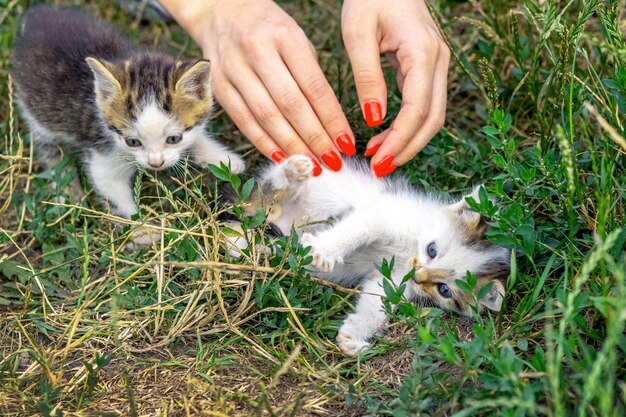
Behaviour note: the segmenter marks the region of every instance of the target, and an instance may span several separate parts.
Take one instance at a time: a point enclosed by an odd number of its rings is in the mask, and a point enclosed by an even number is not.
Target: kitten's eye
[[[142,146],[142,144],[140,140],[136,138],[132,137],[130,137],[125,139],[125,143],[130,147],[138,147]]]
[[[178,134],[176,135],[174,135],[167,137],[166,142],[168,144],[175,144],[179,143],[182,139],[182,135]]]
[[[428,256],[432,259],[434,259],[437,255],[437,248],[435,242],[432,242],[428,244],[426,251]]]
[[[452,297],[452,293],[449,288],[447,284],[443,283],[439,283],[437,286],[438,291],[441,296],[445,298],[450,298]]]

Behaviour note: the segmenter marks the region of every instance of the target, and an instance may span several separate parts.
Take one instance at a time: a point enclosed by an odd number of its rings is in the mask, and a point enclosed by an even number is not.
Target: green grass
[[[279,240],[275,256],[265,259],[255,252],[237,261],[226,256],[223,248],[224,226],[217,221],[215,177],[192,170],[177,179],[144,175],[140,187],[143,219],[162,226],[165,236],[156,246],[132,253],[122,250],[130,230],[116,226],[90,193],[65,205],[51,203],[77,173],[72,161],[49,174],[32,162],[28,133],[9,97],[8,62],[17,21],[29,0],[0,0],[0,135],[4,138],[0,154],[0,416],[89,416],[295,415],[468,416],[623,416],[626,411],[626,275],[624,211],[626,181],[624,128],[626,105],[626,45],[621,30],[625,10],[615,1],[434,2],[434,10],[452,50],[447,125],[402,172],[418,186],[456,193],[481,182],[500,203],[489,238],[516,250],[503,312],[466,319],[434,309],[422,309],[400,300],[389,332],[360,358],[344,358],[333,343],[337,328],[354,301],[354,292],[322,285],[306,273],[306,254],[292,238]],[[283,4],[302,25],[319,50],[320,60],[363,146],[373,132],[364,126],[339,32],[339,1],[293,1]],[[175,53],[190,56],[199,52],[178,27],[132,22],[108,1],[86,6],[127,29],[134,39],[167,47]],[[252,166],[261,160],[222,113],[210,128],[245,153]],[[389,115],[397,114],[400,97],[392,91]],[[490,212],[489,206],[477,206],[476,210]]]

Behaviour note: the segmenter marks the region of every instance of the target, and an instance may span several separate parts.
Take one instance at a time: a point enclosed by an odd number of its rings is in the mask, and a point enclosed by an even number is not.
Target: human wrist
[[[214,13],[214,9],[217,3],[229,0],[159,0],[160,4],[165,8],[176,21],[191,37],[201,48],[204,52],[205,48],[206,24],[209,19]]]

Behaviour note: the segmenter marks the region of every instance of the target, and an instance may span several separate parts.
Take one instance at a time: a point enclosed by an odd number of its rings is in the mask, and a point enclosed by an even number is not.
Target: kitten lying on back
[[[210,116],[213,102],[210,84],[210,64],[203,60],[177,60],[163,53],[142,51],[131,47],[129,42],[99,18],[77,10],[38,6],[29,10],[22,20],[15,47],[12,72],[18,101],[36,143],[38,155],[49,168],[58,162],[60,145],[78,153],[91,184],[99,195],[109,202],[115,214],[130,217],[137,212],[131,185],[131,179],[137,165],[147,169],[160,170],[173,166],[188,154],[197,165],[228,163],[234,172],[242,172],[245,166],[241,158],[207,135],[203,127]]]
[[[454,280],[465,280],[467,270],[478,276],[477,291],[489,282],[492,290],[479,302],[479,307],[500,311],[505,284],[510,268],[510,251],[490,243],[485,236],[488,226],[480,214],[470,211],[464,197],[458,202],[447,202],[433,196],[418,192],[398,179],[376,179],[365,162],[346,160],[344,169],[337,173],[326,170],[318,177],[312,177],[313,164],[307,156],[295,155],[274,166],[268,167],[259,179],[259,189],[252,199],[251,214],[261,204],[268,213],[268,219],[285,235],[296,227],[302,246],[311,246],[312,266],[319,271],[318,276],[346,286],[352,286],[360,282],[363,293],[357,302],[355,311],[347,317],[340,329],[337,338],[338,345],[345,354],[354,355],[369,346],[368,340],[383,326],[385,315],[381,298],[383,277],[373,264],[396,257],[391,279],[397,284],[414,268],[416,273],[406,286],[405,296],[428,305],[434,305],[466,315],[471,314],[471,297],[458,288]],[[244,238],[237,238],[230,241],[241,249],[247,245]]]

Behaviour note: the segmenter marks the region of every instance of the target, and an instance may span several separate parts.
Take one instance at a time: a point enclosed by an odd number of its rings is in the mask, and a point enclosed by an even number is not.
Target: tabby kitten
[[[509,273],[511,252],[488,241],[485,235],[489,227],[481,215],[470,210],[465,197],[455,202],[446,201],[434,196],[416,191],[400,178],[376,179],[366,162],[352,159],[345,161],[345,167],[339,172],[325,171],[317,177],[312,176],[313,164],[307,156],[295,155],[276,165],[267,168],[258,181],[260,185],[248,208],[251,214],[261,205],[267,210],[268,220],[285,235],[295,227],[302,245],[311,247],[312,265],[320,277],[349,287],[361,282],[363,293],[358,300],[354,312],[343,322],[337,337],[338,346],[346,355],[354,355],[369,346],[369,339],[381,329],[386,317],[381,299],[383,277],[373,264],[396,257],[391,279],[398,285],[414,268],[413,278],[407,283],[404,295],[425,305],[432,305],[470,316],[473,298],[457,287],[456,280],[465,280],[467,271],[477,274],[477,290],[490,283],[491,288],[485,297],[478,301],[478,307],[499,311],[502,304],[505,283]],[[234,254],[247,245],[245,238],[230,239],[230,251]],[[475,189],[474,199],[478,200]]]
[[[174,166],[188,154],[197,165],[229,163],[233,172],[242,172],[245,167],[243,159],[207,135],[204,126],[211,114],[213,102],[210,84],[210,64],[203,60],[177,60],[163,53],[133,48],[127,40],[101,19],[77,10],[39,6],[29,9],[23,18],[15,45],[12,71],[17,101],[30,128],[40,159],[50,168],[59,161],[59,147],[65,147],[78,154],[87,175],[96,192],[108,202],[115,214],[128,218],[137,212],[130,181],[138,166],[152,170],[161,170]]]

